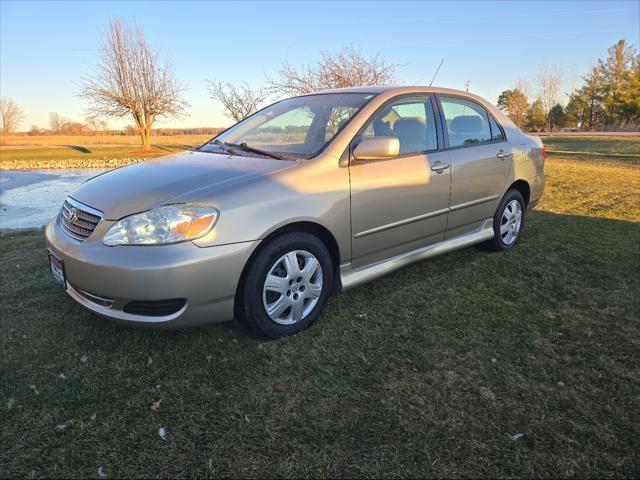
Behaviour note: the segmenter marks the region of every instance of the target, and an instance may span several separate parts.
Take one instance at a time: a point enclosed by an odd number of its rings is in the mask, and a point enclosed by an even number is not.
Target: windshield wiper
[[[244,151],[266,156],[279,160],[283,160],[283,158],[270,152],[253,147],[249,146],[246,142],[238,143],[240,144],[225,142],[220,142],[217,140],[212,142],[223,147],[227,146],[230,147],[239,149]]]

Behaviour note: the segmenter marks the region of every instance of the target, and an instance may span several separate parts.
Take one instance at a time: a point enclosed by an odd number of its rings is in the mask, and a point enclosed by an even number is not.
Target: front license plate
[[[48,252],[51,272],[54,278],[62,287],[66,289],[66,282],[63,261],[51,252]]]

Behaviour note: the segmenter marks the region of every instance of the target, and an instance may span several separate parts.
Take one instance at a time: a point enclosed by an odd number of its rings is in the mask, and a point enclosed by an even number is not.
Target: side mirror
[[[353,156],[355,160],[361,160],[365,161],[370,160],[381,160],[393,158],[399,155],[400,143],[398,139],[399,138],[387,136],[388,137],[379,137],[365,138],[357,145],[353,151]]]

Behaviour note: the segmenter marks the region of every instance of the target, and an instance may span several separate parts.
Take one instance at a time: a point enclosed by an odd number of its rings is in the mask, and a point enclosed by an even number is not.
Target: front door
[[[400,154],[395,158],[377,161],[350,161],[352,247],[352,267],[359,268],[443,240],[447,219],[451,177],[448,154],[440,149],[434,114],[435,101],[429,96],[411,96],[395,100],[379,109],[354,141],[373,136],[396,136],[400,142]]]
[[[445,132],[448,142],[448,150],[452,167],[452,177],[450,209],[446,234],[446,238],[452,238],[476,230],[481,227],[484,221],[493,217],[510,173],[512,148],[507,141],[503,131],[483,107],[476,103],[462,98],[440,96],[440,102],[445,124]]]

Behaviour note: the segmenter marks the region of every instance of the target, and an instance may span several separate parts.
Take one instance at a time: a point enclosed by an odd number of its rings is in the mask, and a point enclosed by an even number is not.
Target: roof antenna
[[[444,61],[444,57],[443,57],[434,75],[430,84],[429,83],[429,87],[431,87]]]

